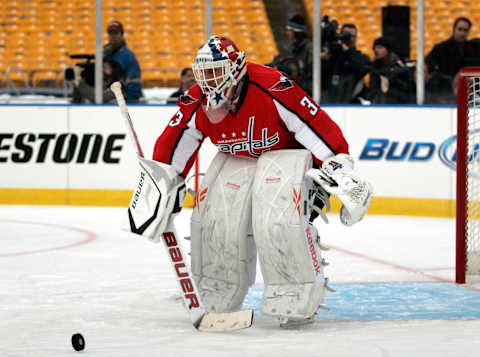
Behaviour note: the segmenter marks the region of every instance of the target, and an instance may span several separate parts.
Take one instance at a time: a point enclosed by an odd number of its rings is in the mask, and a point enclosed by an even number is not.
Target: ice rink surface
[[[258,312],[263,287],[260,270],[257,276],[257,283],[246,298],[244,306],[257,309],[254,324],[250,329],[229,333],[202,333],[195,330],[178,298],[176,282],[162,246],[121,230],[126,218],[124,208],[33,206],[0,206],[0,357],[21,356],[75,356],[70,341],[71,335],[80,331],[86,340],[85,356],[127,357],[172,356],[365,356],[371,357],[480,356],[480,284],[454,285],[454,220],[425,218],[382,216],[367,216],[364,221],[350,228],[340,225],[337,214],[329,216],[330,224],[326,225],[319,219],[316,224],[324,243],[331,248],[323,254],[329,264],[325,271],[337,293],[328,293],[325,302],[331,311],[320,311],[315,324],[296,330],[281,330],[276,322]],[[176,220],[178,232],[188,236],[190,211],[185,209]],[[188,252],[189,244],[185,240],[182,245]]]

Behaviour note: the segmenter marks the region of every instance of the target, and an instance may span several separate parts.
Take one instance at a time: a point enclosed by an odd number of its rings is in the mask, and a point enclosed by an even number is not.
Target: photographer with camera
[[[141,70],[135,54],[126,46],[126,42],[124,36],[124,29],[122,24],[118,21],[113,21],[107,26],[108,42],[104,47],[104,58],[115,61],[120,64],[125,74],[126,98],[126,103],[138,103],[142,96],[142,91]]]
[[[292,57],[296,59],[296,63],[298,66],[298,78],[302,80],[303,82],[302,88],[310,95],[312,95],[313,64],[312,59],[312,44],[307,35],[307,29],[303,15],[295,15],[288,20],[286,28],[287,30],[287,34],[291,43],[288,48],[288,57]]]
[[[336,20],[329,21],[329,17],[325,16],[322,21],[322,50],[321,54],[322,64],[322,102],[339,104],[344,103],[360,103],[358,98],[364,89],[364,76],[369,72],[371,64],[369,57],[356,49],[356,41],[358,32],[355,24],[344,24],[341,29],[340,33],[337,32],[338,24]]]
[[[412,91],[411,82],[412,74],[409,68],[403,63],[398,55],[391,51],[391,44],[386,38],[380,37],[375,40],[373,44],[374,55],[374,59],[370,75],[370,79],[369,98],[372,104],[403,104],[412,102]]]
[[[71,55],[72,60],[82,58],[87,59],[87,62],[77,63],[74,68],[67,68],[65,72],[65,79],[71,81],[73,84],[72,103],[95,103],[95,91],[94,84],[95,80],[94,75],[94,62],[91,62],[95,55]],[[125,88],[124,83],[125,79],[125,75],[123,70],[119,63],[108,59],[103,59],[103,103],[115,103],[115,97],[113,93],[109,88],[112,83],[116,81],[120,81],[125,95]]]

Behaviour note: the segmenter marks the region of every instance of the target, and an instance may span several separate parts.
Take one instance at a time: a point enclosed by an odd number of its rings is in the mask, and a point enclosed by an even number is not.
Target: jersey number
[[[310,114],[315,115],[318,111],[318,110],[317,106],[306,96],[302,98],[300,102],[301,105],[310,109]]]
[[[181,111],[178,111],[175,116],[169,123],[168,125],[171,127],[173,127],[179,124],[180,124],[181,121],[183,117],[183,113],[182,115]]]

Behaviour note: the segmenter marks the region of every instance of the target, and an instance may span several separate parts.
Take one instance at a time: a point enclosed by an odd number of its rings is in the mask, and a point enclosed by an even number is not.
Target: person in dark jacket
[[[304,82],[305,86],[304,88],[310,96],[312,93],[312,80],[313,76],[312,61],[312,44],[307,35],[307,28],[303,16],[299,15],[295,15],[288,20],[286,28],[287,28],[287,34],[291,42],[288,48],[288,56],[296,58],[299,68],[300,75]]]
[[[405,104],[411,102],[411,76],[409,68],[401,61],[398,55],[391,51],[391,46],[390,41],[383,37],[375,39],[373,46],[374,54],[374,59],[370,73],[369,99],[374,104]]]
[[[119,62],[125,73],[126,95],[126,103],[138,103],[142,95],[142,91],[141,70],[139,64],[135,55],[126,45],[123,26],[119,21],[113,21],[107,26],[108,42],[104,47],[104,58]]]
[[[358,32],[355,24],[344,24],[340,31],[339,38],[328,46],[324,46],[322,53],[323,66],[322,67],[322,73],[326,83],[322,83],[322,98],[327,102],[339,104],[352,103],[359,103],[358,97],[364,87],[364,76],[370,71],[371,62],[368,56],[356,49],[356,43]]]
[[[453,27],[453,34],[449,39],[440,43],[436,44],[426,58],[426,63],[430,65],[441,74],[446,75],[453,79],[460,69],[468,65],[468,59],[480,56],[478,46],[473,42],[467,40],[472,24],[468,18],[460,17],[455,20]]]

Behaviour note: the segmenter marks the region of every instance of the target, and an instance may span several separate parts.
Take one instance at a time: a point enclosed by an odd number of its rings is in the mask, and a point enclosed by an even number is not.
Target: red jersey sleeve
[[[315,162],[319,164],[326,159],[339,153],[348,153],[348,144],[340,128],[318,104],[299,87],[296,83],[277,71],[270,69],[270,74],[267,76],[258,76],[258,83],[273,99],[281,121],[282,126],[286,127],[289,132],[293,134],[297,142],[310,151],[311,151]]]
[[[184,177],[186,177],[194,162],[197,153],[205,137],[201,130],[198,130],[196,120],[197,116],[197,112],[200,106],[200,100],[194,94],[198,88],[195,86],[185,94],[179,97],[178,101],[179,109],[171,119],[163,132],[156,141],[153,154],[153,160],[165,163],[170,165],[180,174]]]

